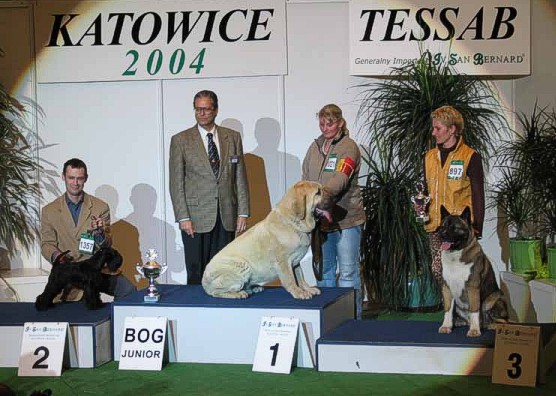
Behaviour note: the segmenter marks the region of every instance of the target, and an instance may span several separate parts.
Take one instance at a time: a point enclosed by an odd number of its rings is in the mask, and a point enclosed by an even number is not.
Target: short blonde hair
[[[431,113],[431,119],[437,119],[445,125],[449,127],[453,125],[456,127],[456,134],[461,134],[464,128],[464,123],[463,118],[460,112],[451,106],[442,106]]]
[[[324,118],[328,122],[335,122],[343,120],[342,133],[349,137],[349,131],[347,127],[347,124],[342,114],[342,110],[337,105],[333,104],[327,104],[319,111],[317,115],[319,119]]]

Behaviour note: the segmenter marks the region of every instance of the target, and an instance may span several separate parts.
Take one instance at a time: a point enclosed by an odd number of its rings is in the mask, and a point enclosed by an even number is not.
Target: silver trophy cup
[[[418,223],[424,224],[429,221],[429,216],[427,212],[429,203],[431,199],[430,197],[424,194],[425,189],[422,183],[417,183],[417,194],[411,197],[411,201],[413,204],[416,211],[416,219]]]
[[[147,289],[147,293],[144,297],[144,302],[159,302],[160,296],[155,284],[155,280],[167,270],[167,264],[161,264],[156,261],[158,255],[154,249],[149,249],[146,254],[147,262],[143,264],[140,263],[136,264],[136,270],[145,278],[149,280],[149,285]]]

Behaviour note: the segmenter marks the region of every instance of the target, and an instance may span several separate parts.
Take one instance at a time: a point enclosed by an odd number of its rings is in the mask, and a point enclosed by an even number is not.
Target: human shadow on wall
[[[154,216],[158,198],[156,190],[150,184],[140,183],[133,187],[129,198],[133,208],[133,212],[128,215],[125,220],[136,227],[139,231],[139,249],[143,254],[149,249],[155,249],[159,255],[158,261],[167,264],[168,268],[165,275],[159,281],[166,278],[166,283],[186,283],[186,275],[183,255],[183,251],[177,247],[176,240],[176,232],[173,224],[168,223],[161,219]]]
[[[117,212],[119,197],[117,190],[113,187],[109,185],[101,185],[95,191],[95,196],[106,202],[110,206],[111,222],[112,246],[119,251],[123,258],[122,272],[138,289],[146,287],[148,283],[143,278],[142,280],[135,268],[137,263],[142,262],[139,240],[139,231],[134,225],[124,219],[118,219]]]
[[[264,159],[252,153],[244,153],[244,158],[248,183],[250,203],[250,216],[247,220],[247,229],[248,229],[266,217],[271,209],[269,190],[266,175]],[[221,122],[222,126],[238,131],[243,139],[243,126],[239,120],[228,118]]]
[[[268,184],[272,208],[280,201],[287,189],[301,178],[301,161],[295,156],[279,149],[282,134],[280,124],[276,119],[265,117],[256,121],[254,133],[258,146],[250,153],[263,159],[266,166],[266,177]]]
[[[500,207],[498,207],[495,209],[497,213],[496,220],[497,220],[496,227],[496,233],[499,241],[501,260],[505,265],[505,271],[510,271],[509,252],[509,242],[510,238],[506,215]]]

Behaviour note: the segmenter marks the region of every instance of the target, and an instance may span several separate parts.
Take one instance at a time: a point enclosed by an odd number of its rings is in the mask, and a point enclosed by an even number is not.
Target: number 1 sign
[[[253,366],[252,370],[257,371],[290,374],[293,356],[297,338],[299,323],[299,318],[262,317],[261,321]]]
[[[49,322],[42,323],[36,322],[26,322],[24,326],[18,370],[18,376],[60,376],[63,362],[64,350],[68,326],[68,322],[59,322],[55,323]]]

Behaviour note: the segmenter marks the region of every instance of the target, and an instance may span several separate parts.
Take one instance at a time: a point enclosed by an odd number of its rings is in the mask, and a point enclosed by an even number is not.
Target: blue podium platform
[[[495,333],[491,330],[485,330],[480,337],[472,338],[466,336],[467,327],[454,328],[452,334],[439,334],[438,329],[441,323],[426,321],[358,321],[352,320],[346,322],[334,330],[321,337],[317,342],[318,371],[335,372],[397,373],[463,375],[491,375]]]
[[[319,371],[340,372],[391,373],[463,375],[491,375],[494,355],[495,330],[483,330],[481,337],[466,337],[468,327],[454,328],[452,334],[439,334],[438,329],[442,323],[433,321],[380,321],[376,320],[362,321],[349,320],[321,337],[317,342],[317,367]],[[556,361],[556,323],[530,323],[521,325],[541,327],[541,342],[538,372],[540,380]]]
[[[0,304],[0,337],[2,345],[0,356],[0,367],[18,367],[24,323],[29,322],[68,322],[70,335],[68,346],[69,365],[73,368],[87,368],[96,367],[111,360],[111,308],[109,304],[98,310],[88,310],[81,302],[57,304],[52,308],[46,311],[40,312],[36,310],[33,303],[19,303],[9,302]]]
[[[114,359],[119,361],[125,317],[167,317],[169,323],[168,336],[168,357],[170,362],[218,363],[251,364],[253,360],[262,316],[295,317],[307,326],[312,334],[307,342],[301,325],[298,337],[296,363],[298,367],[313,367],[313,359],[315,340],[347,320],[354,318],[354,290],[346,288],[321,288],[322,294],[309,300],[296,300],[287,291],[280,287],[267,287],[263,292],[255,294],[246,299],[224,299],[212,297],[206,294],[200,285],[156,285],[161,294],[159,303],[143,303],[144,290],[137,292],[112,304]]]

